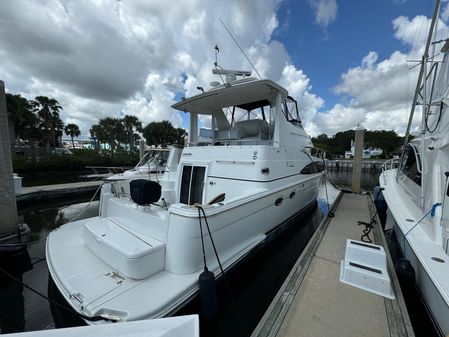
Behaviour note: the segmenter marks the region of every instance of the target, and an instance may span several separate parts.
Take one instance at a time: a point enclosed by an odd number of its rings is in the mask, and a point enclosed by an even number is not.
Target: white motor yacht
[[[237,79],[239,72],[229,71],[223,84],[217,84],[209,90],[174,104],[174,109],[190,114],[189,140],[180,157],[176,151],[170,152],[163,175],[142,177],[136,176],[131,180],[106,181],[101,190],[99,216],[68,223],[49,233],[46,245],[46,258],[51,277],[64,298],[83,319],[91,324],[114,321],[129,321],[160,317],[170,315],[196,295],[200,289],[198,279],[206,263],[208,269],[216,275],[220,275],[219,261],[225,272],[263,241],[269,232],[297,214],[316,200],[323,169],[323,153],[314,149],[299,117],[297,102],[289,96],[287,90],[270,80],[260,80],[248,77]],[[211,119],[212,128],[199,130],[199,116]]]
[[[394,231],[405,262],[404,266],[411,265],[413,269],[407,273],[415,276],[416,284],[433,321],[441,336],[449,335],[449,188],[448,184],[449,170],[449,55],[449,44],[448,39],[441,50],[442,56],[436,55],[439,51],[431,51],[436,44],[432,42],[438,17],[440,3],[438,0],[429,32],[411,111],[404,149],[400,160],[392,160],[385,163],[380,178],[380,185],[389,210],[394,220]],[[421,106],[422,114],[419,137],[407,142],[410,128],[416,106]]]
[[[155,175],[159,174],[162,176],[166,169],[167,161],[171,151],[175,152],[179,157],[181,153],[181,150],[176,148],[155,148],[148,150],[145,154],[140,160],[138,164],[132,169],[127,170],[122,173],[113,174],[105,178],[105,180],[125,180],[139,177],[142,178],[149,178],[149,176],[153,174]]]

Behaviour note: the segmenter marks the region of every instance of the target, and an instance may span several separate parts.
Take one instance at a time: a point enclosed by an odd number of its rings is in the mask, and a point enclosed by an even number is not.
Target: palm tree
[[[125,115],[122,119],[123,124],[124,128],[124,136],[126,137],[129,147],[129,151],[134,151],[135,147],[134,145],[135,141],[140,140],[140,135],[136,132],[141,132],[143,131],[142,126],[142,124],[139,119],[135,116],[129,115]]]
[[[97,136],[100,141],[109,143],[111,150],[111,154],[114,155],[116,144],[121,142],[124,138],[124,127],[120,119],[116,118],[109,117],[102,119],[98,122],[99,133]]]
[[[71,137],[72,147],[73,148],[75,148],[73,138],[76,137],[80,136],[81,133],[79,128],[78,125],[71,123],[70,123],[65,126],[64,131],[66,135]]]
[[[24,139],[23,130],[30,122],[32,120],[33,114],[30,110],[31,108],[29,101],[25,98],[20,95],[15,95],[7,93],[6,96],[6,101],[8,117],[9,125],[10,136],[11,140],[15,140],[18,138]]]
[[[89,130],[91,137],[93,141],[94,149],[98,151],[100,147],[98,135],[99,135],[100,131],[99,125],[92,125],[91,129]]]
[[[32,111],[32,106],[30,101],[19,95],[6,94],[8,116],[10,123],[10,129],[16,135],[12,137],[14,140],[19,139],[23,139],[28,140],[31,148],[31,158],[34,162],[36,157],[35,148],[35,143],[41,139],[42,139],[42,133],[39,124],[38,117]]]
[[[62,108],[59,104],[59,102],[55,99],[44,96],[37,96],[34,101],[31,101],[31,105],[34,111],[37,112],[39,118],[40,126],[43,131],[43,137],[46,143],[47,151],[50,152],[50,143],[53,139],[53,146],[56,147],[56,137],[58,133],[62,134],[62,130],[63,124],[59,116],[59,112]]]

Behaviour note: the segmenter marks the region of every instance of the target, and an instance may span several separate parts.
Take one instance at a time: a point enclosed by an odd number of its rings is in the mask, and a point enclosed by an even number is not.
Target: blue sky
[[[298,101],[306,130],[313,136],[323,133],[330,135],[356,127],[359,123],[371,130],[394,130],[400,134],[404,131],[418,68],[409,71],[407,60],[420,58],[434,2],[429,0],[302,0],[231,0],[227,1],[191,0],[150,0],[119,1],[115,0],[17,0],[0,2],[0,78],[4,81],[8,92],[21,94],[30,99],[39,95],[46,95],[57,99],[64,108],[61,115],[64,122],[80,124],[83,138],[87,136],[89,128],[101,118],[135,115],[145,123],[167,119],[179,128],[187,126],[186,116],[169,108],[181,97],[198,94],[197,86],[208,88],[211,81],[215,43],[220,46],[219,62],[224,68],[251,69],[219,21],[223,20],[262,75],[283,85]],[[449,15],[448,2],[443,2],[438,38],[449,38],[449,31],[446,24]]]
[[[394,51],[399,50],[407,52],[407,48],[394,37],[393,20],[400,16],[414,17],[420,14],[431,16],[434,5],[433,1],[405,1],[383,0],[357,1],[338,1],[337,18],[326,27],[319,26],[315,22],[315,17],[308,1],[301,1],[289,0],[281,3],[278,12],[280,26],[273,34],[274,38],[279,39],[287,48],[294,64],[301,68],[308,76],[315,92],[325,99],[325,107],[331,108],[340,98],[332,92],[334,87],[339,83],[341,74],[345,72],[352,67],[358,66],[365,55],[372,51],[376,51],[379,55],[379,59],[388,58]]]

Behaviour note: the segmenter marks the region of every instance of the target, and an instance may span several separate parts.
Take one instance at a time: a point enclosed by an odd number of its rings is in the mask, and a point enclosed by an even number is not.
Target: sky
[[[172,109],[171,105],[184,96],[188,97],[199,93],[197,87],[210,88],[209,83],[217,79],[211,73],[215,59],[214,46],[219,45],[218,63],[225,69],[253,70],[220,21],[226,25],[263,78],[268,78],[284,86],[298,102],[304,127],[312,137],[324,133],[330,136],[338,132],[354,129],[359,123],[369,130],[393,130],[402,135],[406,127],[419,67],[413,67],[421,57],[434,5],[432,0],[232,0],[225,1],[205,0],[131,0],[127,1],[111,0],[0,0],[0,80],[4,81],[7,92],[21,95],[29,99],[42,95],[57,99],[62,107],[61,118],[65,124],[74,123],[80,126],[82,138],[88,137],[90,127],[104,117],[122,117],[126,114],[137,116],[145,125],[154,121],[169,120],[175,127],[188,127],[188,116]],[[437,39],[448,39],[449,2],[443,2],[438,27]]]

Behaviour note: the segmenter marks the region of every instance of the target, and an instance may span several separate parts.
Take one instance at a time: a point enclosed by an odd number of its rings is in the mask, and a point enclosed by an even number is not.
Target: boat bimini
[[[179,157],[179,149],[171,148],[163,177],[105,182],[101,190],[99,216],[65,224],[49,234],[46,245],[47,262],[52,279],[67,302],[89,323],[138,320],[170,315],[199,292],[198,278],[203,269],[202,240],[204,244],[208,270],[219,275],[219,261],[226,271],[265,239],[266,234],[315,201],[322,178],[323,163],[322,152],[314,150],[299,118],[297,104],[284,88],[269,80],[259,80],[249,77],[237,79],[238,72],[228,71],[224,85],[217,84],[209,90],[174,104],[173,108],[190,114],[189,141]],[[198,127],[199,116],[210,118],[212,127],[208,129]],[[204,216],[210,227],[210,235],[206,229]],[[202,215],[203,227],[201,231],[199,214]],[[214,242],[218,258],[214,253],[211,238]],[[199,205],[205,213],[199,213]]]
[[[402,269],[408,271],[404,274],[414,275],[414,279],[439,334],[446,337],[449,333],[449,188],[448,184],[449,170],[449,55],[449,43],[447,39],[441,51],[443,55],[442,61],[436,54],[429,55],[429,48],[434,35],[440,2],[438,0],[430,28],[411,111],[403,153],[398,165],[392,160],[385,163],[380,178],[380,186],[389,210],[394,220],[394,231],[403,256]],[[422,106],[421,130],[420,136],[407,143],[415,106]]]

